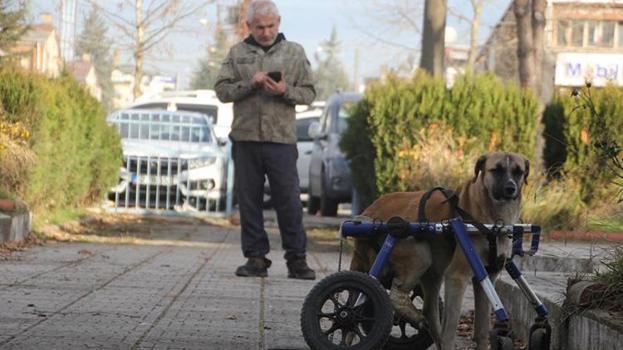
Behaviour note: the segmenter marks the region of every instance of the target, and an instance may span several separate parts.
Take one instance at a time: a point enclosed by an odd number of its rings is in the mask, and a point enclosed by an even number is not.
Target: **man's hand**
[[[285,76],[283,72],[282,73],[282,78],[278,83],[273,80],[268,76],[266,76],[266,78],[264,82],[264,90],[271,94],[280,96],[285,94],[286,88]]]
[[[255,88],[258,88],[263,87],[267,79],[269,79],[267,73],[265,72],[256,72],[251,81],[251,85]]]

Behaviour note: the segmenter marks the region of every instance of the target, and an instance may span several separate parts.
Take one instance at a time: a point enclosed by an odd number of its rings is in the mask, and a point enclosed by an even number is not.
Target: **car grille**
[[[137,174],[149,174],[154,175],[158,174],[158,159],[156,158],[148,159],[144,157],[136,158],[130,157],[128,160],[127,156],[124,160],[124,164],[129,172]],[[169,176],[178,174],[178,172],[186,171],[188,168],[188,162],[189,161],[177,158],[160,158],[160,175],[165,176]]]

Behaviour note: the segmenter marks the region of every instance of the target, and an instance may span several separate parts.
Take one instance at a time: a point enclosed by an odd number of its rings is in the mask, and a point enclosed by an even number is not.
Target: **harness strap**
[[[457,213],[463,220],[475,226],[481,233],[485,234],[488,242],[488,264],[486,267],[487,272],[491,273],[496,269],[498,252],[497,245],[497,237],[496,233],[489,229],[484,225],[473,218],[473,216],[463,209],[458,206],[459,199],[454,191],[440,187],[435,187],[428,191],[421,197],[418,209],[418,222],[422,223],[428,222],[425,213],[426,204],[434,191],[439,191],[443,193],[450,205],[453,211]],[[451,216],[455,216],[453,212]]]

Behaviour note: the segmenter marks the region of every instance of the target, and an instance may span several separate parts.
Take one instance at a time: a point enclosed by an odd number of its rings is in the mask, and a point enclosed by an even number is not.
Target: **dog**
[[[462,250],[456,247],[453,233],[433,235],[431,239],[416,239],[412,237],[400,240],[395,245],[386,268],[380,280],[390,291],[390,299],[397,313],[412,324],[428,328],[438,348],[442,350],[454,349],[457,328],[465,289],[473,274],[470,266]],[[494,223],[515,224],[519,220],[523,185],[527,183],[529,171],[529,160],[522,155],[508,152],[492,152],[480,156],[475,165],[473,178],[466,181],[455,192],[458,197],[458,206],[472,215],[473,219],[484,224]],[[414,192],[399,192],[383,195],[363,211],[362,216],[370,219],[386,221],[395,215],[412,222],[417,221],[420,200],[426,191]],[[488,340],[490,307],[487,297],[479,283],[474,283],[475,308],[474,337],[478,349],[488,349]],[[376,237],[372,239],[356,238],[350,268],[354,271],[368,272],[385,237]],[[441,191],[433,191],[426,203],[424,212],[428,222],[442,222],[456,216],[450,202]],[[503,267],[503,262],[511,256],[512,240],[504,235],[497,237],[497,263],[490,267],[490,277],[493,283]],[[484,234],[470,234],[471,241],[484,264],[488,262],[489,244]],[[417,310],[408,295],[419,284],[423,289],[423,311]],[[438,301],[442,282],[445,282],[444,311],[443,324],[440,323]]]

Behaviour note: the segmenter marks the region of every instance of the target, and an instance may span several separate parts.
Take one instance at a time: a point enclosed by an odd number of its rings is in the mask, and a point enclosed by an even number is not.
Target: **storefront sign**
[[[623,54],[607,54],[585,53],[559,53],[557,57],[556,66],[555,85],[560,86],[583,86],[587,81],[591,82],[593,86],[605,86],[609,81],[619,86],[623,86]]]

